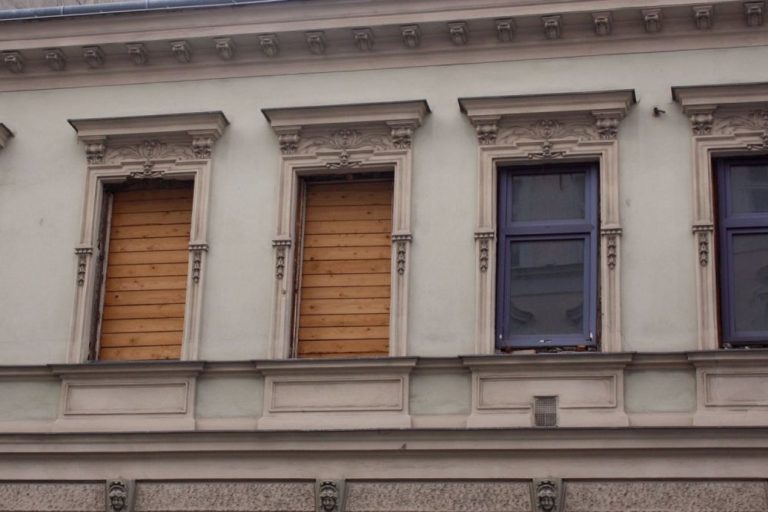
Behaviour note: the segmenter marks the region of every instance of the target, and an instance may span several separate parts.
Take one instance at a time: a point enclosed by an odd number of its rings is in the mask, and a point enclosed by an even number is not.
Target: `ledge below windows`
[[[768,350],[734,350],[679,353],[579,353],[471,356],[436,358],[395,358],[331,360],[288,360],[213,362],[167,361],[0,367],[0,432],[72,432],[215,431],[313,431],[387,429],[586,428],[647,427],[768,426]]]

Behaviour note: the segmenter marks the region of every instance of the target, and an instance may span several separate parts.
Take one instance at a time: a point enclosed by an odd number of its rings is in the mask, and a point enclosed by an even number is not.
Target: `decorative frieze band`
[[[277,239],[272,241],[272,245],[276,250],[276,257],[275,270],[277,280],[282,280],[285,274],[286,258],[287,250],[291,247],[292,243],[291,239]]]
[[[192,255],[192,279],[195,284],[199,283],[200,279],[202,263],[202,257],[203,253],[208,251],[209,247],[207,243],[191,243],[189,246],[189,251]]]
[[[692,230],[697,239],[698,255],[699,264],[702,266],[707,266],[710,259],[710,241],[715,227],[711,224],[698,224],[693,226]]]
[[[474,236],[475,240],[479,241],[479,251],[478,260],[480,272],[484,273],[487,272],[489,264],[489,257],[490,243],[496,237],[494,232],[479,231],[481,232],[475,232]]]
[[[412,234],[392,234],[392,243],[396,245],[397,252],[396,253],[396,266],[398,274],[402,276],[405,272],[406,266],[407,251],[408,247],[412,241]]]
[[[85,282],[86,273],[87,269],[87,265],[89,257],[93,254],[93,247],[88,246],[75,247],[75,253],[77,256],[77,282],[78,286],[83,286]]]
[[[606,239],[606,259],[607,265],[610,270],[614,270],[617,264],[618,256],[618,239],[622,233],[622,229],[617,227],[612,227],[610,228],[605,228],[601,229],[601,236]]]

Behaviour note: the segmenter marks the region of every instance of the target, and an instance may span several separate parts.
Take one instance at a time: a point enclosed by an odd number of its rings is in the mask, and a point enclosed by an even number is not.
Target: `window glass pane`
[[[556,219],[583,219],[585,215],[585,173],[559,173],[557,174],[525,175],[516,175],[512,177],[511,221],[551,220]]]
[[[505,322],[508,331],[504,335],[559,334],[584,333],[583,303],[584,299],[584,275],[585,271],[584,252],[585,240],[512,241],[509,253],[510,257],[509,265],[510,273],[508,317]]]
[[[730,212],[735,213],[751,213],[768,212],[768,165],[733,165],[730,170]]]
[[[730,305],[737,332],[750,331],[768,331],[768,233],[763,234],[735,235],[732,239],[733,299]]]

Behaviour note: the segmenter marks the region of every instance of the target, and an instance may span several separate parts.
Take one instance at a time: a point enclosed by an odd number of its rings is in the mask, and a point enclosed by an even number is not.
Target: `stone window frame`
[[[619,184],[618,127],[636,100],[634,90],[494,97],[459,98],[460,108],[474,126],[479,144],[478,159],[475,246],[477,255],[475,297],[476,310],[475,351],[478,355],[495,353],[497,203],[498,167],[553,162],[597,162],[599,166],[600,223],[599,299],[600,348],[604,352],[618,352],[622,351],[620,278],[621,274],[620,242],[622,233],[620,219]]]
[[[122,183],[129,179],[152,179],[163,178],[194,181],[192,220],[189,247],[190,254],[187,276],[187,285],[181,360],[196,360],[198,352],[202,311],[202,293],[206,265],[209,197],[212,166],[212,151],[215,143],[222,135],[229,122],[222,112],[209,112],[94,119],[77,119],[69,121],[84,146],[87,162],[84,204],[79,243],[74,250],[77,257],[76,287],[73,325],[67,359],[69,363],[88,362],[97,296],[98,239],[106,185]]]
[[[717,350],[721,348],[719,328],[719,304],[717,270],[717,251],[713,246],[714,232],[717,218],[713,194],[715,190],[713,158],[720,157],[757,155],[768,153],[768,83],[683,86],[672,87],[672,96],[691,123],[693,200],[692,239],[695,253],[698,350]]]
[[[292,315],[294,299],[294,258],[297,244],[295,225],[298,200],[299,179],[306,176],[372,172],[390,170],[394,173],[390,325],[389,330],[389,357],[398,357],[407,355],[407,330],[409,273],[408,254],[413,235],[411,226],[412,168],[412,137],[430,111],[425,99],[399,102],[262,109],[263,113],[277,136],[281,153],[276,228],[276,234],[272,243],[275,254],[275,274],[269,357],[273,359],[285,359],[290,357],[293,342]]]

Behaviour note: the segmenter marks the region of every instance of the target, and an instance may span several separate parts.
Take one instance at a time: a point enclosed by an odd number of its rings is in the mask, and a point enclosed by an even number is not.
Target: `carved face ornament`
[[[325,483],[321,488],[320,493],[320,504],[323,511],[328,512],[332,512],[336,510],[337,500],[337,492],[336,488],[333,484],[329,484]]]
[[[539,486],[537,499],[538,501],[538,506],[541,511],[548,512],[555,510],[556,502],[556,495],[554,487],[550,484],[545,483]]]
[[[124,509],[126,505],[127,495],[127,491],[123,485],[119,483],[113,483],[109,489],[108,496],[113,510],[118,512]]]

